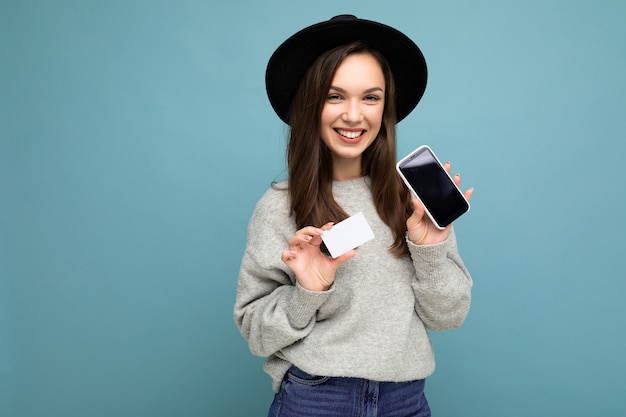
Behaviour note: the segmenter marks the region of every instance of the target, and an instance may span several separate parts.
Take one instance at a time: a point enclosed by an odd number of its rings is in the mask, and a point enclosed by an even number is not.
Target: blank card
[[[331,255],[334,259],[374,238],[374,234],[361,211],[350,217],[336,224],[329,230],[323,232],[321,237]]]

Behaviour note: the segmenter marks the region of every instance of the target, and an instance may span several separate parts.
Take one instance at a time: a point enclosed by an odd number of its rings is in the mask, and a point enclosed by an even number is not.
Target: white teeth
[[[337,129],[337,132],[341,135],[347,138],[352,139],[353,139],[359,136],[364,132],[362,131],[347,131],[339,129]]]

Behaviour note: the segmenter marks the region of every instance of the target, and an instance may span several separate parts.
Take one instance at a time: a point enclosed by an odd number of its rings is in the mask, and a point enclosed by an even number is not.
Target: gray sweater
[[[258,202],[249,224],[246,248],[241,265],[234,314],[236,324],[248,341],[252,354],[267,357],[264,369],[273,379],[273,389],[277,393],[284,375],[292,364],[310,374],[328,376],[357,377],[381,381],[406,381],[425,378],[434,372],[435,360],[427,329],[442,330],[456,328],[462,324],[469,310],[472,280],[458,253],[454,233],[442,244],[418,247],[409,242],[410,257],[397,258],[388,250],[394,239],[390,230],[377,214],[371,194],[369,177],[333,183],[333,196],[349,215],[362,211],[376,237],[360,247],[357,254],[338,269],[333,286],[326,292],[309,292],[298,284],[294,274],[281,260],[281,253],[288,248],[288,241],[296,231],[294,219],[289,216],[289,200],[285,182],[270,188]]]

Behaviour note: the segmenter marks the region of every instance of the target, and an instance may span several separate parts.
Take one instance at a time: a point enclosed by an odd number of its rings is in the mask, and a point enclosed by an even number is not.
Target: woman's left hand
[[[444,242],[448,238],[452,225],[450,224],[442,230],[436,227],[425,213],[425,209],[421,202],[416,197],[412,201],[414,209],[414,213],[406,220],[408,236],[410,241],[417,245],[431,245]],[[470,188],[464,192],[465,198],[469,201],[475,188]],[[460,188],[460,174],[456,174],[453,178],[455,184]],[[450,174],[450,163],[446,162],[443,168]]]

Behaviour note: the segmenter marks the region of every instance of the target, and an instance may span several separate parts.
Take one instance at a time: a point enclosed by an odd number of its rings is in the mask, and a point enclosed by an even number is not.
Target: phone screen
[[[469,204],[428,146],[422,146],[410,154],[398,163],[397,168],[404,180],[422,202],[430,216],[437,226],[443,228],[469,210]]]

